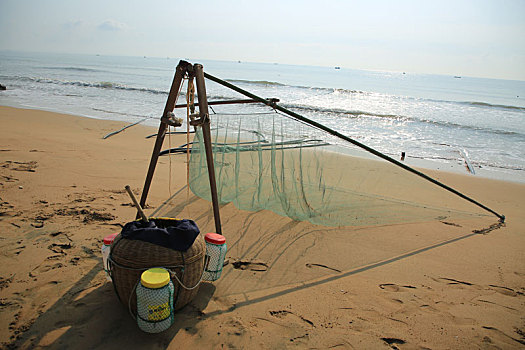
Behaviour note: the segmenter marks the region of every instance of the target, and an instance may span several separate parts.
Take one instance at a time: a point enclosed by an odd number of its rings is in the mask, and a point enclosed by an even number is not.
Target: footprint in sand
[[[51,261],[43,261],[45,262],[35,268],[31,271],[29,273],[29,277],[33,277],[31,278],[37,277],[41,274],[57,269],[60,269],[64,267],[64,264],[60,262],[56,262],[54,263]]]
[[[480,289],[483,287],[474,284],[470,282],[466,281],[459,280],[451,278],[442,277],[434,278],[436,277],[427,276],[436,282],[442,283],[446,283],[447,285],[460,286],[458,287],[465,286],[471,287],[476,289]]]
[[[12,214],[14,207],[13,205],[6,201],[3,201],[0,197],[0,216],[13,216],[10,214]]]
[[[341,270],[331,267],[322,264],[312,263],[307,263],[305,266],[309,268],[316,267],[318,267],[334,271],[334,272],[341,273]]]
[[[463,281],[458,280],[449,278],[438,278],[441,280],[447,282],[447,284],[454,285],[462,285],[473,286],[473,284],[469,282]]]
[[[4,163],[0,164],[0,167],[6,168],[12,170],[18,171],[22,171],[35,172],[35,170],[38,166],[37,162],[35,161],[24,162],[14,161],[5,161]]]
[[[0,179],[6,182],[14,182],[19,181],[19,179],[12,176],[6,175],[0,175]]]
[[[37,221],[33,223],[31,223],[32,228],[33,227],[36,228],[40,228],[44,227],[44,222],[42,221]]]
[[[284,310],[278,310],[276,311],[269,311],[270,315],[277,318],[281,319],[289,315],[292,315],[311,326],[315,327],[313,322],[305,318],[290,311]]]
[[[387,344],[391,346],[395,346],[395,344],[404,344],[407,342],[403,340],[398,338],[386,337],[382,337],[381,340],[382,340],[387,343]]]
[[[461,229],[462,226],[458,224],[452,222],[442,221],[444,220],[440,221],[442,223],[446,225],[457,227],[460,227]]]
[[[519,295],[517,294],[522,294],[521,292],[517,292],[510,288],[502,286],[494,285],[490,284],[489,287],[499,293],[505,295],[515,297]]]
[[[266,263],[249,261],[238,260],[238,261],[233,262],[232,265],[234,269],[245,270],[256,271],[263,272],[268,270],[268,266]]]
[[[396,284],[390,283],[384,283],[386,284],[381,284],[378,286],[382,289],[392,292],[396,292],[405,291],[404,289],[416,289],[416,287],[415,286],[407,285],[400,286]]]
[[[446,278],[440,277],[441,278],[436,278],[430,277],[437,282],[444,282],[448,284],[448,285],[467,286],[479,289],[486,288],[479,285],[476,285],[470,282],[458,280],[450,278]],[[508,287],[500,286],[491,284],[487,287],[492,290],[504,295],[515,297],[519,295],[524,295],[524,293],[515,290]]]
[[[1,290],[8,287],[11,282],[12,282],[15,275],[13,275],[8,278],[4,277],[0,277],[0,290]]]
[[[500,330],[494,327],[490,326],[482,326],[482,328],[492,331],[493,333],[506,339],[512,341],[513,346],[514,345],[518,345],[513,342],[521,343],[519,344],[525,345],[525,338],[523,335],[523,331],[519,330],[515,331],[519,337],[520,338],[516,338],[513,336],[511,336]]]
[[[65,255],[67,253],[63,250],[71,249],[72,248],[72,244],[68,242],[66,243],[52,243],[52,244],[48,246],[48,249],[54,252],[54,253],[63,254]]]
[[[22,251],[23,252],[26,247],[25,245],[20,245],[22,246],[15,247],[13,251],[14,256],[15,255],[19,255]]]

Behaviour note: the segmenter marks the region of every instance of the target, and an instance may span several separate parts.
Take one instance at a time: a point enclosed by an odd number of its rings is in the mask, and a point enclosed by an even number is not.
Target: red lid
[[[119,233],[116,233],[109,235],[104,238],[103,243],[106,245],[111,245],[114,239]]]
[[[210,243],[220,245],[225,244],[226,241],[224,236],[221,235],[216,233],[207,233],[205,236],[205,240]]]

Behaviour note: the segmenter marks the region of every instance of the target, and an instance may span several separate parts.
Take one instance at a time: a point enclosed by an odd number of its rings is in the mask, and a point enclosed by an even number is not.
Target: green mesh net
[[[338,145],[333,137],[319,130],[274,112],[253,114],[215,114],[212,119],[212,138],[218,197],[221,204],[233,203],[237,208],[250,211],[267,210],[300,221],[306,221],[323,226],[375,225],[479,215],[485,215],[473,205],[401,168],[355,147]],[[197,196],[210,200],[211,196],[202,133],[198,129],[193,144],[190,165],[190,188]]]
[[[421,254],[498,227],[496,217],[480,207],[393,163],[310,125],[290,117],[293,113],[281,114],[282,109],[256,105],[218,106],[211,116],[212,148],[222,228],[228,247],[222,277],[211,286],[217,297],[242,294],[246,301],[262,300],[334,280]],[[189,187],[182,187],[151,215],[194,219],[202,232],[214,232],[215,226],[202,130],[197,126],[191,149]],[[423,170],[427,174],[454,187],[462,183],[456,175]],[[262,100],[225,82],[213,77],[212,81],[256,100]],[[213,86],[214,96],[233,98],[231,91]],[[332,130],[338,130],[338,115],[330,119]],[[315,120],[316,116],[317,111],[307,111],[308,117]],[[413,167],[417,165],[412,158],[404,164]],[[375,135],[354,135],[357,140]]]
[[[246,114],[238,114],[238,110],[218,109],[210,116],[215,171],[223,233],[228,243],[227,262],[220,279],[214,282],[215,296],[243,295],[247,300],[257,300],[257,295],[272,296],[326,282],[422,253],[469,237],[497,222],[495,216],[422,178],[355,146],[344,144],[327,133],[267,108],[244,107]],[[183,217],[194,219],[203,233],[215,231],[207,166],[202,133],[197,127],[191,151],[189,189],[180,190],[155,211],[156,216]],[[440,181],[441,173],[423,170]],[[447,173],[446,178],[454,186],[455,175]]]

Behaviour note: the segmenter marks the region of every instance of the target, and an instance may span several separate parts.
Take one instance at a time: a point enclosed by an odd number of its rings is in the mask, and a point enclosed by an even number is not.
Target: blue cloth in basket
[[[121,232],[122,237],[127,239],[138,240],[155,244],[179,251],[185,251],[190,248],[200,232],[196,224],[193,220],[186,219],[176,220],[169,220],[169,225],[161,225],[164,227],[158,227],[155,219],[151,219],[149,222],[141,221],[135,221],[127,223],[123,228]]]

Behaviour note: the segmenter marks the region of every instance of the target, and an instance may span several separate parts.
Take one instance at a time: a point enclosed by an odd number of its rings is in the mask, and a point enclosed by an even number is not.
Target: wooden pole
[[[167,124],[162,120],[161,120],[150,162],[148,171],[141,196],[140,202],[140,206],[144,208],[158,159],[167,128]],[[162,117],[163,119],[167,117],[169,112],[173,111],[184,76],[192,68],[191,64],[185,61],[181,60],[177,67]],[[137,218],[139,218],[140,213],[137,213]]]
[[[210,123],[204,76],[203,66],[199,64],[195,64],[193,67],[195,75],[197,90],[199,109],[199,116],[202,123],[203,136],[206,156],[208,170],[212,201],[215,224],[217,234],[222,234],[222,230],[221,226],[218,199],[216,182],[212,150],[211,137]]]
[[[139,214],[143,221],[148,222],[149,222],[148,218],[147,217],[143,211],[132,191],[129,185],[126,185],[125,188],[126,191],[130,197],[133,203],[137,209]]]

